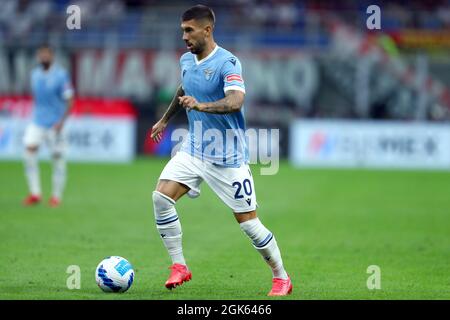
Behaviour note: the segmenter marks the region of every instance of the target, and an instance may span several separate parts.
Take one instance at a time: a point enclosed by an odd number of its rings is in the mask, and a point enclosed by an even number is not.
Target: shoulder
[[[40,67],[37,66],[35,67],[31,70],[31,75],[32,77],[36,77],[40,72]]]
[[[60,65],[58,64],[54,66],[55,70],[55,74],[61,77],[67,77],[68,75],[68,74],[67,70],[63,67]]]
[[[218,56],[219,56],[223,59],[228,59],[233,58],[237,59],[237,58],[233,53],[226,49],[222,47],[219,47],[217,52]]]
[[[181,56],[179,62],[180,60],[180,64],[183,64],[189,61],[192,61],[193,59],[193,54],[189,52],[187,52],[182,55]]]
[[[217,56],[218,62],[222,64],[223,66],[234,67],[237,65],[240,65],[240,61],[239,60],[234,54],[227,50],[221,47],[219,47],[219,49],[217,53]]]

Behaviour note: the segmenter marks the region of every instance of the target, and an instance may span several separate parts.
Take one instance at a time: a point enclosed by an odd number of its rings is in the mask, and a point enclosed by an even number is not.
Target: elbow
[[[227,92],[226,93],[226,99],[228,106],[228,112],[238,112],[242,109],[244,101],[244,93],[240,91],[236,90],[231,90]]]

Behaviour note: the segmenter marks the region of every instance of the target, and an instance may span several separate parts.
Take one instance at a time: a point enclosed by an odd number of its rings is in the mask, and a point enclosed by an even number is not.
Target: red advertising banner
[[[86,116],[109,117],[114,117],[137,118],[137,111],[133,105],[127,99],[113,98],[76,98],[74,104],[71,115],[75,117]],[[5,96],[0,98],[0,115],[4,117],[30,118],[33,106],[33,99],[29,96]]]
[[[399,32],[394,32],[390,33],[396,44],[403,48],[408,49],[415,49],[419,48],[424,49],[450,49],[450,31],[446,30],[417,30],[412,29]]]

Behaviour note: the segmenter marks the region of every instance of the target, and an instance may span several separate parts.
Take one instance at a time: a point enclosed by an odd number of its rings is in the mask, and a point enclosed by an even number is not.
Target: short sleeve
[[[223,89],[225,93],[230,90],[237,90],[245,93],[245,86],[244,81],[242,75],[242,70],[240,61],[235,57],[231,57],[226,60],[222,68],[221,75],[223,79],[224,87]]]
[[[62,96],[66,101],[74,96],[74,90],[68,74],[66,73],[68,72],[63,71],[62,76]]]

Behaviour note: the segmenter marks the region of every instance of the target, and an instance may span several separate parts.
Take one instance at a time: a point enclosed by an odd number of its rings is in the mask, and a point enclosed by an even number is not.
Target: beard
[[[204,42],[200,42],[195,45],[194,44],[190,50],[192,54],[196,54],[197,55],[202,53],[205,49],[206,43]]]
[[[196,47],[192,47],[191,50],[190,50],[192,54],[196,54],[196,55],[201,53],[203,51],[201,50],[200,49]]]
[[[41,64],[41,66],[45,69],[43,70],[48,70],[50,68],[51,64],[51,62],[47,61],[39,63]]]

